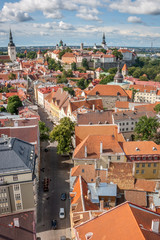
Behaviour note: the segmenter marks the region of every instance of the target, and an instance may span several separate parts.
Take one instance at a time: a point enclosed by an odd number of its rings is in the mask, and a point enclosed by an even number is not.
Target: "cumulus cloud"
[[[101,5],[101,0],[87,0],[89,1],[83,0],[47,0],[43,1],[39,0],[17,0],[17,2],[5,2],[3,7],[1,11],[0,12],[0,20],[7,21],[17,21],[19,22],[32,20],[30,13],[37,11],[39,11],[43,12],[43,15],[47,18],[59,19],[63,17],[62,12],[60,11],[64,10],[73,11],[77,11],[79,12],[79,16],[85,19],[87,19],[82,12],[82,8],[85,8],[85,6],[89,7],[88,12],[89,10],[89,15],[88,19],[97,19],[99,18],[95,15],[98,14],[98,9],[96,14],[96,8]],[[80,13],[79,9],[81,9]]]
[[[112,1],[110,2],[109,7],[113,10],[118,10],[120,12],[134,14],[145,14],[156,15],[160,15],[160,1],[158,0],[134,0],[136,1],[128,0],[115,0],[114,2]]]
[[[40,28],[45,30],[46,29],[54,29],[54,31],[65,30],[73,30],[75,29],[73,25],[68,23],[66,23],[62,21],[58,22],[48,22],[44,24],[35,24],[37,23],[33,24],[34,29],[35,28]]]
[[[93,8],[91,9],[84,6],[81,6],[79,9],[77,14],[76,15],[77,17],[87,20],[93,20],[100,21],[99,17],[97,16],[99,13],[99,11],[95,8]]]
[[[140,17],[135,16],[132,16],[128,17],[127,21],[130,23],[141,23],[139,24],[143,23],[143,22]]]

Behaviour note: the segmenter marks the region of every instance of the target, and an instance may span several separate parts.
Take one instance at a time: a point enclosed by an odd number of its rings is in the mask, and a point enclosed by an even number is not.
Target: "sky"
[[[0,0],[0,47],[7,47],[9,36],[9,31],[11,28],[13,35],[13,39],[16,46],[55,46],[61,39],[68,45],[73,45],[78,46],[82,43],[87,46],[92,46],[95,42],[98,46],[102,41],[102,34],[105,33],[107,45],[110,46],[121,46],[125,47],[129,46],[138,47],[150,47],[152,42],[153,47],[160,47],[160,0]]]

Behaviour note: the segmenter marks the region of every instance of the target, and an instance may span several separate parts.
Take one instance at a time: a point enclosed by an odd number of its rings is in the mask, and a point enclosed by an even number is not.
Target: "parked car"
[[[65,213],[64,208],[60,208],[59,215],[60,220],[61,219],[65,218]]]
[[[66,240],[66,236],[62,236],[61,235],[60,240]]]
[[[62,193],[61,196],[61,200],[64,201],[65,201],[67,196],[66,193]]]
[[[57,229],[57,220],[52,220],[51,223],[51,225],[54,230]]]

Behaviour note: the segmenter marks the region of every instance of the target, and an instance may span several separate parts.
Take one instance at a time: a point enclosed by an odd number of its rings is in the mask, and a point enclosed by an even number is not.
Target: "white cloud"
[[[114,1],[110,1],[109,7],[113,10],[118,10],[120,12],[134,14],[142,14],[159,15],[160,13],[160,1],[158,0],[134,0],[136,1],[128,0],[116,0],[113,2]]]
[[[143,23],[143,22],[140,17],[135,16],[132,16],[128,17],[127,21],[130,23]]]
[[[93,20],[100,21],[99,17],[97,16],[99,13],[99,11],[95,8],[93,8],[91,9],[84,6],[81,6],[79,9],[77,14],[76,15],[77,17],[87,20]]]
[[[32,20],[32,18],[29,14],[34,12],[37,11],[41,11],[46,18],[48,18],[59,19],[63,17],[61,11],[63,10],[74,11],[78,11],[81,18],[87,19],[88,18],[83,15],[82,11],[82,9],[80,13],[78,9],[85,8],[85,6],[91,7],[91,10],[90,8],[88,9],[89,13],[89,15],[88,19],[93,19],[95,20],[99,18],[97,17],[96,16],[96,8],[101,5],[101,1],[104,1],[102,0],[87,0],[89,1],[83,0],[44,0],[46,1],[38,0],[17,0],[17,2],[5,2],[3,7],[1,11],[0,12],[0,20],[7,21],[16,21],[21,22],[25,21]]]
[[[66,23],[62,21],[58,22],[48,22],[44,24],[35,24],[37,23],[33,24],[34,29],[35,28],[40,28],[44,30],[44,32],[47,28],[47,32],[50,28],[51,30],[54,29],[54,31],[62,31],[69,30],[73,30],[75,29],[72,24]]]

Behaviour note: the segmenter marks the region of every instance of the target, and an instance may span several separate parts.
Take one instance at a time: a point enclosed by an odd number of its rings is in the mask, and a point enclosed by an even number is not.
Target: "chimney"
[[[19,218],[15,218],[13,219],[14,225],[14,227],[18,227],[19,229],[20,225],[19,222]]]
[[[16,119],[14,122],[14,127],[18,127],[18,121]]]
[[[153,219],[152,221],[151,230],[156,233],[159,233],[159,219]]]
[[[115,106],[115,112],[117,112],[117,108]]]
[[[104,208],[104,200],[102,200],[104,199],[100,200],[100,210],[103,210]]]
[[[95,111],[95,104],[92,105],[92,110]]]
[[[136,110],[135,109],[134,105],[132,108],[132,111]]]
[[[87,146],[85,146],[85,158],[87,158]]]
[[[87,196],[89,200],[90,199],[90,195],[91,193],[89,189],[87,192]]]
[[[103,152],[103,144],[104,143],[100,142],[100,154],[104,153]]]

